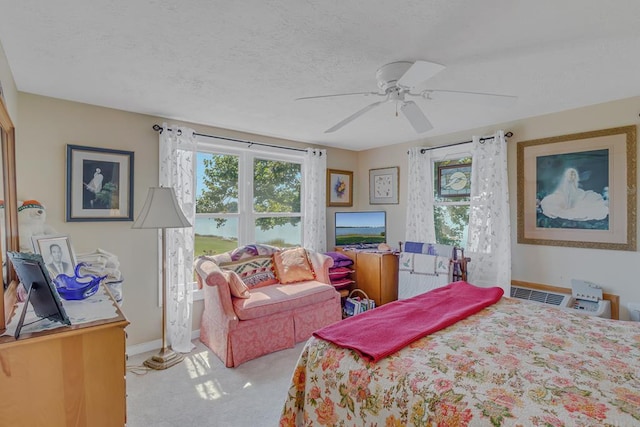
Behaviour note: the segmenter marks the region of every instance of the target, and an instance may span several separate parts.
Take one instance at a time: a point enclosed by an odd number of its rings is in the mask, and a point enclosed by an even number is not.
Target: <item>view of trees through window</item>
[[[283,160],[246,152],[233,153],[198,152],[197,167],[195,242],[195,256],[206,254],[216,254],[233,249],[240,245],[252,243],[263,243],[281,247],[300,245],[302,237],[301,205],[302,195],[302,163],[289,160]]]
[[[466,247],[469,215],[470,207],[470,196],[440,196],[438,191],[439,175],[439,171],[441,167],[463,164],[471,165],[471,157],[465,157],[446,160],[436,161],[433,168],[434,174],[433,178],[434,186],[434,222],[435,226],[436,242],[440,244],[454,245],[460,247]],[[469,184],[471,179],[470,175],[466,177]]]

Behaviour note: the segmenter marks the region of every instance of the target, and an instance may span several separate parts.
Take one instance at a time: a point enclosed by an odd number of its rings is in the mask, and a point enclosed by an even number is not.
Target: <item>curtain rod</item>
[[[448,144],[434,147],[430,147],[422,148],[420,151],[421,154],[424,154],[425,152],[437,149],[450,147],[459,145],[468,144],[474,142],[471,140],[467,141],[466,141]],[[484,141],[493,139],[496,137],[492,136],[487,136],[489,137],[482,137],[479,139],[480,143],[484,143]],[[513,132],[509,131],[505,133],[505,138],[509,138],[513,136]],[[406,153],[409,154],[409,151]]]
[[[217,139],[247,144],[249,145],[249,149],[253,145],[263,146],[282,149],[304,152],[308,150],[292,147],[282,146],[270,144],[251,141],[231,138],[194,132],[193,135],[198,136]],[[153,126],[153,130],[157,131],[162,133],[163,129],[161,125],[155,124]],[[172,130],[170,127],[168,130]],[[182,132],[179,129],[178,132]]]

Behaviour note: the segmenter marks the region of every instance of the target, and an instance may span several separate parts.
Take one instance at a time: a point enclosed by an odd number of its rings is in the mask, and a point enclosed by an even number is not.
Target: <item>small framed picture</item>
[[[442,166],[438,167],[438,184],[437,188],[439,197],[470,197],[471,173],[471,164],[466,164],[458,164]]]
[[[370,200],[370,204],[398,204],[399,180],[398,181],[399,167],[387,167],[389,168],[370,169],[369,173],[370,185],[369,183]]]
[[[42,256],[45,264],[52,278],[54,278],[61,274],[74,275],[74,270],[76,263],[70,240],[68,235],[39,235],[31,237],[34,251]]]
[[[134,152],[72,145],[67,145],[67,201],[66,218],[67,222],[82,221],[133,221],[133,180]]]
[[[327,206],[336,206],[349,207],[353,205],[353,172],[340,170],[327,169]]]

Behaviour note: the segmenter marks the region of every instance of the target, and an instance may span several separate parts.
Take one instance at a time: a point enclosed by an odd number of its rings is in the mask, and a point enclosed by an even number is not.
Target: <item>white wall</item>
[[[406,153],[409,147],[439,145],[470,140],[472,135],[489,135],[500,129],[513,132],[514,136],[508,140],[508,168],[511,216],[512,258],[512,279],[571,288],[571,278],[589,280],[602,285],[606,292],[621,295],[621,319],[628,319],[626,304],[630,302],[640,302],[640,286],[637,281],[640,274],[640,255],[636,252],[587,249],[517,244],[516,204],[517,200],[516,175],[516,145],[520,141],[628,125],[638,125],[640,97],[627,99],[481,128],[435,138],[427,138],[412,144],[397,145],[360,152],[358,158],[356,186],[361,190],[355,193],[358,208],[364,210],[383,209],[388,212],[388,242],[397,247],[397,241],[405,240],[407,172],[408,159]],[[368,201],[368,169],[400,166],[400,203],[396,205],[370,205]]]

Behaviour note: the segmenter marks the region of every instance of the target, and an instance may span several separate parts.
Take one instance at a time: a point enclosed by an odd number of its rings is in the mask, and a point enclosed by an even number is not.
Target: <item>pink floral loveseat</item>
[[[281,248],[265,245],[248,245],[214,256],[200,256],[195,262],[198,282],[204,293],[204,308],[200,329],[200,340],[206,345],[230,368],[265,354],[292,347],[297,343],[308,339],[316,329],[341,320],[340,295],[330,283],[328,271],[334,261],[327,256],[300,248]]]

